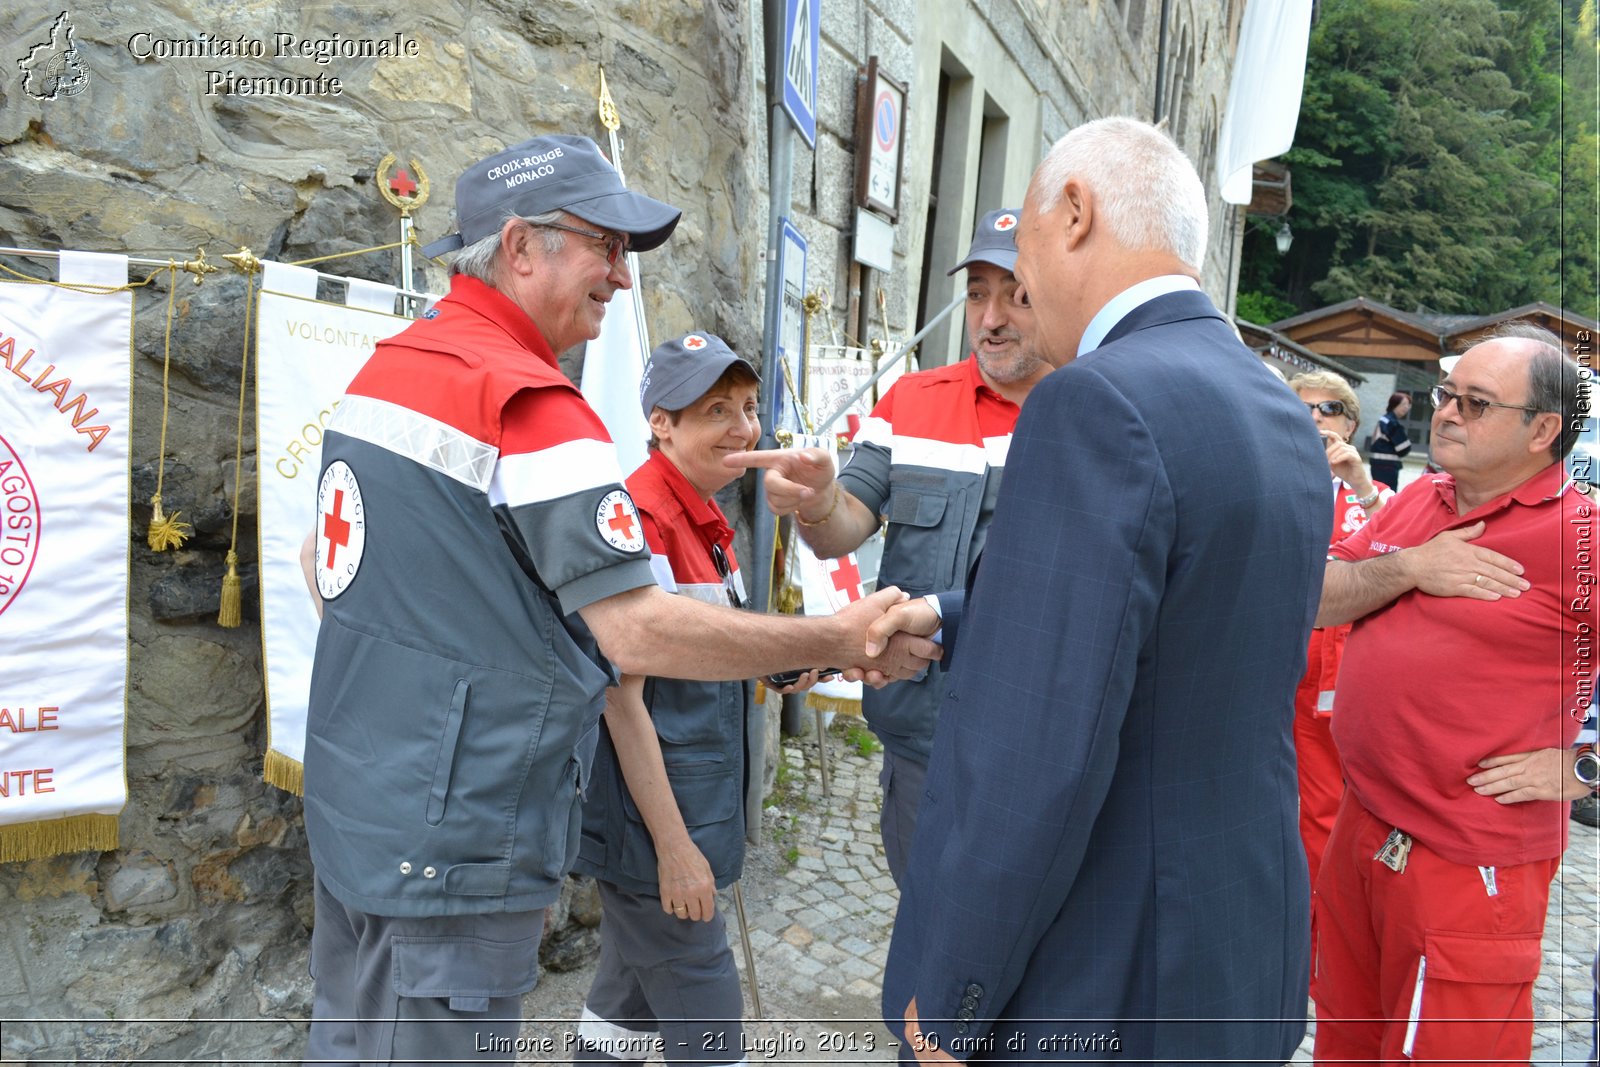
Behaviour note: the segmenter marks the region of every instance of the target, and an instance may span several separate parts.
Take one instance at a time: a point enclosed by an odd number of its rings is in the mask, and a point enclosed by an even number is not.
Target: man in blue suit
[[[1330,524],[1324,451],[1306,408],[1244,346],[1195,281],[1206,244],[1206,196],[1191,164],[1162,131],[1126,118],[1082,125],[1055,145],[1032,179],[1019,232],[1017,273],[1035,309],[1039,351],[1061,368],[1037,385],[1017,425],[992,531],[969,594],[944,597],[946,639],[962,619],[883,989],[886,1020],[906,1036],[906,1062],[1120,1060],[1165,1062],[1287,1061],[1304,1034],[1309,942],[1306,862],[1297,830],[1292,701],[1320,591]],[[875,625],[877,639],[900,627],[928,634],[936,623],[927,600],[912,600]]]

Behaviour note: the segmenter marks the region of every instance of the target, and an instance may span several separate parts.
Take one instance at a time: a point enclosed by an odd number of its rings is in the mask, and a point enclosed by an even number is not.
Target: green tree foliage
[[[1541,299],[1595,316],[1595,188],[1594,0],[1472,0],[1324,0],[1311,40],[1296,146],[1286,157],[1293,170],[1295,242],[1287,255],[1276,253],[1270,227],[1252,226],[1247,234],[1239,288],[1261,307],[1261,297],[1282,299],[1301,311],[1361,295],[1407,310],[1422,307],[1441,312],[1488,313]],[[1580,60],[1588,63],[1586,91],[1573,70]]]

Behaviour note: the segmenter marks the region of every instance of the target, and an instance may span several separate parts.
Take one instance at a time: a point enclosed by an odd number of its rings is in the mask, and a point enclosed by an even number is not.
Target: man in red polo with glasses
[[[1595,504],[1573,488],[1562,461],[1578,436],[1579,372],[1553,335],[1529,326],[1513,326],[1467,351],[1433,394],[1431,459],[1445,472],[1410,484],[1365,526],[1332,549],[1317,626],[1354,620],[1337,689],[1333,733],[1344,761],[1347,787],[1313,896],[1317,1061],[1529,1061],[1532,1036],[1532,989],[1539,967],[1549,887],[1566,844],[1566,804],[1595,787],[1595,760],[1571,746],[1588,705],[1596,615],[1593,601]]]

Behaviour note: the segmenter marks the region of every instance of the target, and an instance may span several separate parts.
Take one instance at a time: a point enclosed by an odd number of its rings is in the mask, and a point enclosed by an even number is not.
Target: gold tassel
[[[264,757],[263,779],[269,784],[299,796],[304,796],[304,769],[301,763],[273,749],[268,749]]]
[[[250,333],[254,308],[251,289],[258,263],[246,248],[239,253],[225,258],[241,263],[247,258],[250,265],[240,267],[246,271],[245,318],[238,414],[232,507],[232,526],[230,546],[226,555],[227,571],[222,584],[218,624],[226,628],[240,627],[242,616],[241,607],[242,595],[240,579],[237,570],[238,525],[242,472],[242,457],[245,428],[245,401],[247,396]]]
[[[169,261],[168,270],[168,294],[163,360],[161,433],[157,459],[157,487],[151,501],[153,511],[147,534],[147,544],[154,553],[180,547],[192,532],[192,526],[179,520],[180,512],[175,511],[170,517],[165,514],[162,507],[162,495],[169,414],[170,392],[170,341],[174,309],[177,266]]]
[[[181,512],[175,511],[169,516],[163,513],[160,492],[151,497],[153,512],[147,534],[147,542],[151,551],[160,552],[179,547],[192,534],[192,525],[180,521]]]
[[[237,628],[241,623],[241,603],[242,597],[241,584],[237,569],[237,554],[231,550],[226,555],[228,570],[223,579],[218,624],[227,628]]]

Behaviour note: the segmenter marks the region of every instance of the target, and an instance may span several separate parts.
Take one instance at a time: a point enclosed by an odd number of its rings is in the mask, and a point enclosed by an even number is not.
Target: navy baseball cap
[[[641,408],[646,417],[658,406],[668,411],[678,411],[691,405],[706,393],[729,367],[742,360],[717,335],[701,332],[693,332],[656,346],[644,368],[640,388]],[[754,376],[759,381],[755,368],[746,363]]]
[[[947,272],[948,277],[976,262],[988,262],[1008,271],[1013,271],[1017,257],[1015,234],[1020,218],[1021,208],[1002,208],[985,214],[978,223],[972,243],[965,257]]]
[[[430,258],[462,248],[497,232],[509,214],[531,216],[561,210],[602,228],[629,236],[632,251],[649,251],[666,241],[679,221],[681,210],[628,189],[592,139],[571,135],[548,135],[532,138],[471,165],[456,182],[456,231],[423,247],[423,254]]]

